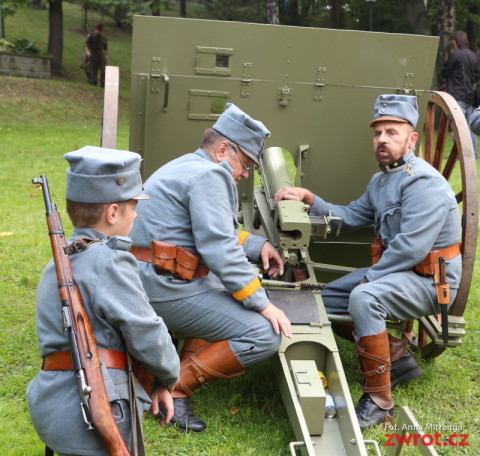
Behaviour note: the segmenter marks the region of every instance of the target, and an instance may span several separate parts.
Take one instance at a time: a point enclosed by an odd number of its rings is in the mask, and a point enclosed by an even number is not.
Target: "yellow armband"
[[[257,278],[253,279],[248,285],[232,294],[232,295],[235,299],[239,301],[243,301],[248,298],[256,292],[261,286],[260,280]]]
[[[242,231],[237,234],[239,245],[243,245],[248,236],[250,236],[251,233],[250,233],[246,231]]]

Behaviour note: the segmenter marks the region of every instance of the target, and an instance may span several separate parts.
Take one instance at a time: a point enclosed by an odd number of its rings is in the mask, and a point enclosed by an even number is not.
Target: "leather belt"
[[[434,266],[439,257],[443,257],[447,261],[452,259],[456,257],[461,254],[461,249],[460,251],[461,243],[456,244],[442,249],[434,250],[430,251],[426,258],[421,262],[414,267],[413,266],[413,270],[418,273],[424,275],[434,275]]]
[[[51,371],[60,371],[73,370],[73,363],[70,351],[57,351],[48,355],[43,359],[42,370]],[[103,349],[98,349],[100,359],[101,359],[107,368],[113,368],[121,370],[128,370],[128,367],[126,353],[122,351]]]
[[[136,258],[137,260],[151,263],[152,261],[152,250],[149,248],[142,247],[134,245],[130,248],[129,252],[133,254]]]

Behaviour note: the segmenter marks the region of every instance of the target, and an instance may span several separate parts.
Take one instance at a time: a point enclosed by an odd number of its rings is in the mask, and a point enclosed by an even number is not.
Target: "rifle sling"
[[[65,253],[68,255],[74,254],[80,252],[84,250],[91,244],[96,242],[100,242],[100,240],[98,239],[80,238],[74,241],[68,245],[67,245],[65,249]]]

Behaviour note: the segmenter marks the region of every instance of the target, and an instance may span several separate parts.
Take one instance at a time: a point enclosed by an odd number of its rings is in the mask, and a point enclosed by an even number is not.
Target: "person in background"
[[[107,38],[103,32],[104,26],[103,24],[97,24],[94,33],[90,33],[87,37],[84,46],[86,58],[85,65],[85,70],[87,77],[87,81],[89,84],[96,85],[100,84],[103,88],[105,84],[105,70],[108,59],[108,42]]]
[[[467,34],[463,31],[457,31],[452,34],[451,41],[454,50],[449,54],[447,61],[442,67],[441,74],[446,80],[447,83],[446,92],[453,96],[461,108],[468,122],[470,117],[474,110],[475,95],[476,91],[475,89],[477,81],[480,79],[480,68],[477,62],[477,56],[469,48],[469,44]],[[477,151],[478,141],[477,135],[472,130],[471,134],[475,158],[479,158]]]

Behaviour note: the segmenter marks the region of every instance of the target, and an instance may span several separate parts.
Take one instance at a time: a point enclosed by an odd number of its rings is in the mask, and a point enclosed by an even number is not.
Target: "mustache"
[[[388,152],[390,152],[390,148],[384,144],[381,144],[376,147],[376,152],[380,152],[382,150]]]

